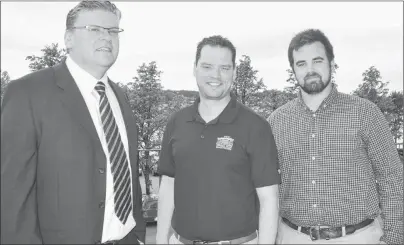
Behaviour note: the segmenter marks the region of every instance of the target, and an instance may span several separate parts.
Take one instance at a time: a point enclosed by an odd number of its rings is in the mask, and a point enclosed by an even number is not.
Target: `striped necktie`
[[[109,102],[105,92],[105,84],[100,81],[96,84],[95,89],[100,96],[99,105],[99,109],[104,132],[108,148],[109,156],[111,167],[111,172],[113,176],[114,204],[114,210],[117,216],[122,223],[125,224],[133,207],[132,206],[130,174],[128,160],[124,146],[120,136],[119,130],[116,122]]]

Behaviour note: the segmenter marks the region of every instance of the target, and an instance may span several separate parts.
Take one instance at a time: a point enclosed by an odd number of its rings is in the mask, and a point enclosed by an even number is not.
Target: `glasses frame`
[[[124,29],[116,27],[112,27],[108,28],[100,26],[94,25],[87,25],[83,26],[77,26],[69,28],[70,29],[85,29],[90,32],[93,33],[98,34],[92,30],[91,29],[93,28],[102,30],[103,33],[107,32],[109,35],[114,36],[118,36],[119,34],[120,33],[124,31]],[[111,30],[117,30],[119,31],[115,33],[111,33]]]

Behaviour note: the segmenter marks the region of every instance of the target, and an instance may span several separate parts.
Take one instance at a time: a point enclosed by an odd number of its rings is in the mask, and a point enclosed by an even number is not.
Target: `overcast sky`
[[[297,33],[307,28],[319,28],[328,36],[334,47],[335,60],[339,67],[336,78],[340,91],[349,93],[362,82],[362,73],[372,65],[376,66],[380,71],[384,81],[390,81],[390,90],[403,90],[403,4],[399,2],[363,2],[359,3],[339,2],[322,3],[318,2],[251,2],[224,2],[220,3],[208,2],[191,3],[177,2],[158,3],[154,2],[115,2],[122,12],[121,27],[125,30],[120,39],[120,53],[117,61],[108,73],[110,78],[116,82],[129,82],[136,74],[136,69],[144,62],[156,61],[159,69],[163,71],[161,82],[165,89],[185,90],[198,90],[192,72],[197,43],[204,37],[218,34],[229,38],[237,48],[237,60],[244,54],[251,57],[253,67],[259,71],[258,76],[264,78],[264,82],[269,89],[275,88],[281,89],[286,86],[288,64],[287,48],[292,37]],[[52,43],[58,43],[64,48],[63,38],[67,12],[78,2],[35,2],[29,3],[1,2],[1,69],[8,71],[13,80],[30,72],[25,57],[32,54],[41,55],[40,49]]]

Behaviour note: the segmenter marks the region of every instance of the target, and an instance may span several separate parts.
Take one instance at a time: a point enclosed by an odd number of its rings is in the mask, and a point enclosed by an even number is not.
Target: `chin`
[[[108,67],[108,68],[112,66],[115,62],[116,61],[108,60],[99,60],[98,59],[97,64],[104,67]]]

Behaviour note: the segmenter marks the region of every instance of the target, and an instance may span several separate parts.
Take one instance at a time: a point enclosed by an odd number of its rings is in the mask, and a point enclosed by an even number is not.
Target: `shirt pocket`
[[[330,128],[325,131],[325,136],[323,144],[325,146],[323,147],[325,155],[335,158],[347,158],[352,157],[359,146],[359,142],[358,129],[352,128],[343,128]]]

